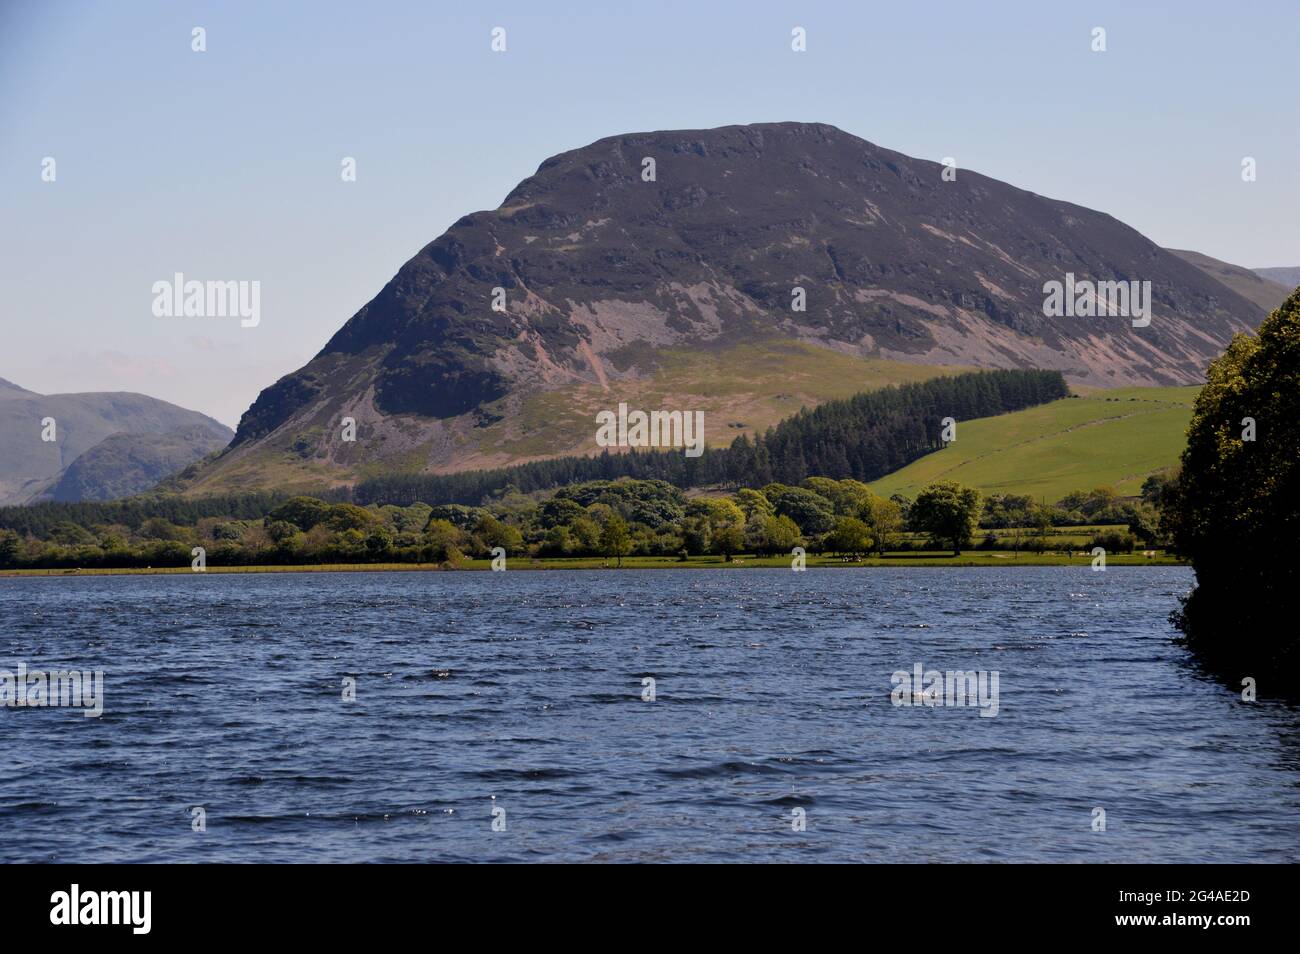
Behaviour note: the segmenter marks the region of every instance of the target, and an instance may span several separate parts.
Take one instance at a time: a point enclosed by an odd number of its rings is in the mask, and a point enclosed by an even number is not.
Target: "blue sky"
[[[260,389],[302,364],[419,249],[466,212],[493,208],[548,156],[618,132],[787,120],[827,122],[886,147],[925,158],[957,157],[958,164],[1037,192],[1106,211],[1166,246],[1192,248],[1245,266],[1300,265],[1300,86],[1294,77],[1300,3],[1058,2],[593,3],[81,2],[0,0],[0,299],[4,306],[0,376],[37,391],[135,390],[207,412],[232,426]],[[200,279],[259,280],[263,315],[256,329],[232,320],[161,320],[151,315],[152,284],[178,271]],[[494,26],[507,28],[507,53],[489,50]],[[792,27],[807,29],[807,53],[790,51]],[[342,157],[357,158],[357,182],[340,181]],[[1258,181],[1241,181],[1243,156],[1257,159]],[[1090,32],[1106,28],[1107,52],[1091,52]],[[207,52],[191,51],[191,29],[207,30]],[[41,161],[56,159],[57,181],[41,182]]]

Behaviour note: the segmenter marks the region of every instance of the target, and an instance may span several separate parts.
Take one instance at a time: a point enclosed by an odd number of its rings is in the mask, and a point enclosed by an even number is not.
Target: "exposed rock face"
[[[530,394],[567,387],[618,388],[654,377],[665,349],[724,349],[734,343],[789,338],[849,354],[915,363],[1063,369],[1073,381],[1096,385],[1193,384],[1234,332],[1256,327],[1264,315],[1257,304],[1108,215],[1033,194],[966,170],[945,182],[942,166],[889,151],[827,125],[782,123],[616,136],[547,160],[494,211],[469,214],[421,251],[302,368],[265,390],[243,417],[231,450],[212,468],[256,484],[272,456],[298,469],[347,481],[363,467],[451,470],[483,463],[471,453],[484,429],[509,427]],[[1154,313],[1149,327],[1135,329],[1126,318],[1045,317],[1043,283],[1063,280],[1067,271],[1081,279],[1151,281]],[[356,443],[341,442],[338,422],[348,415],[358,423]],[[806,311],[792,310],[793,287],[806,290]],[[492,309],[493,288],[505,289],[505,311]],[[645,159],[654,159],[654,182],[644,179]],[[754,384],[780,393],[781,379]]]

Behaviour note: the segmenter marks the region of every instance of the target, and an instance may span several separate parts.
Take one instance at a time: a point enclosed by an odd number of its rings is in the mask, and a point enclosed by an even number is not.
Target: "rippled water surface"
[[[1184,568],[1110,568],[1105,574],[1067,568],[434,573],[371,573],[0,579],[0,668],[105,670],[105,714],[94,720],[67,709],[0,709],[0,861],[720,861],[1293,861],[1300,857],[1298,712],[1276,702],[1243,703],[1238,693],[1197,673],[1165,619],[1193,578]],[[920,662],[928,669],[998,670],[999,714],[987,719],[975,708],[894,707],[890,675]],[[192,807],[205,807],[207,832],[191,831]],[[357,678],[356,702],[342,701],[343,677]],[[643,677],[656,679],[656,701],[642,701]],[[806,810],[806,832],[792,831],[793,809]],[[492,831],[493,806],[504,810],[506,831]],[[1106,810],[1106,831],[1092,831],[1095,807]]]

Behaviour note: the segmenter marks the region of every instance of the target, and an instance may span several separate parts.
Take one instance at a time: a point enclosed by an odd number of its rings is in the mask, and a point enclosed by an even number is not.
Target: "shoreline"
[[[491,572],[491,560],[468,560],[455,567],[431,563],[385,563],[209,566],[201,573],[188,567],[88,568],[29,568],[0,570],[0,577],[60,577],[231,574],[365,572]],[[1092,556],[1086,553],[1072,558],[1062,553],[1014,554],[996,551],[967,551],[960,555],[923,553],[849,560],[811,555],[806,558],[807,569],[904,567],[921,568],[1035,567],[1049,566],[1091,568]],[[676,557],[625,557],[621,568],[601,557],[509,558],[506,571],[586,570],[603,571],[670,569],[710,570],[791,569],[791,557],[776,557],[740,557],[728,562],[717,556],[693,557],[683,561]],[[1139,553],[1107,555],[1107,566],[1190,566],[1189,562],[1158,552],[1153,558]]]

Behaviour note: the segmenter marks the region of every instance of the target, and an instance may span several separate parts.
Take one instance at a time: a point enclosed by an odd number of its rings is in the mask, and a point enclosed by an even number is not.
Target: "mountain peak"
[[[1100,385],[1192,384],[1233,332],[1254,327],[1263,316],[1258,306],[1107,214],[1036,195],[976,173],[902,155],[821,123],[763,123],[707,129],[630,133],[605,138],[546,160],[494,210],[470,213],[417,253],[380,292],[339,330],[310,364],[266,389],[242,419],[234,444],[216,470],[232,466],[256,483],[258,453],[291,454],[299,471],[350,481],[360,466],[445,471],[567,452],[592,452],[588,410],[619,394],[683,408],[705,404],[733,417],[708,439],[724,440],[772,422],[767,410],[793,399],[815,404],[833,392],[824,380],[796,389],[779,368],[729,405],[709,397],[709,381],[671,379],[675,364],[726,363],[743,347],[771,354],[820,354],[827,368],[846,358],[918,366],[1038,367],[1063,370],[1075,382]],[[1152,322],[1140,330],[1124,317],[1082,318],[1045,315],[1044,285],[1069,276],[1087,280],[1150,281]],[[359,423],[357,443],[340,442],[337,421],[347,415]]]

